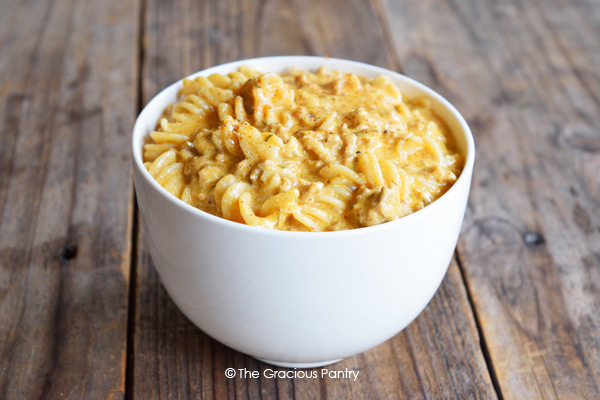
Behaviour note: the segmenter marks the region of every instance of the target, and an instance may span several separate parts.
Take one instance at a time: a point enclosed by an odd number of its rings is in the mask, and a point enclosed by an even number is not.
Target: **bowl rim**
[[[255,235],[292,237],[306,239],[332,239],[341,236],[350,236],[367,234],[392,229],[399,225],[403,225],[434,211],[449,201],[451,197],[456,196],[460,186],[469,185],[475,160],[475,145],[473,135],[465,119],[453,105],[441,95],[429,87],[407,76],[392,70],[361,62],[337,58],[314,56],[291,55],[282,56],[261,57],[239,60],[217,65],[198,71],[176,81],[157,93],[143,108],[135,120],[131,140],[132,164],[157,193],[171,203],[182,209],[199,217],[232,229],[245,230]],[[143,165],[142,146],[138,146],[138,137],[148,136],[148,132],[143,132],[142,122],[147,119],[153,104],[182,84],[183,79],[192,79],[198,76],[207,76],[222,69],[228,69],[235,70],[245,64],[276,62],[279,69],[279,64],[286,64],[285,69],[307,61],[324,64],[328,62],[339,63],[352,67],[367,69],[375,73],[392,77],[396,80],[401,80],[423,92],[428,96],[434,98],[441,106],[449,111],[459,124],[466,142],[466,154],[464,167],[456,182],[441,196],[423,208],[399,219],[372,226],[343,230],[318,232],[286,231],[248,225],[228,220],[222,217],[216,216],[186,203],[170,193],[157,182]]]

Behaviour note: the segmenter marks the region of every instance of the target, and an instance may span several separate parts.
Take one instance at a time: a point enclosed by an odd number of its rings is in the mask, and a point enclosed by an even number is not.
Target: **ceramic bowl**
[[[271,364],[289,367],[314,367],[329,364],[368,349],[394,336],[418,316],[436,292],[446,272],[458,239],[469,192],[475,154],[473,137],[464,119],[450,103],[428,87],[398,73],[358,62],[320,57],[289,56],[244,60],[213,67],[192,75],[226,74],[247,63],[262,71],[287,72],[291,66],[314,71],[321,66],[374,78],[382,74],[389,76],[407,97],[423,96],[429,98],[435,111],[447,122],[466,161],[464,169],[456,183],[440,198],[423,209],[396,221],[360,229],[321,233],[277,231],[235,223],[212,215],[190,206],[171,195],[156,182],[143,166],[142,147],[165,108],[175,102],[181,81],[170,86],[154,97],[141,112],[134,126],[132,141],[134,182],[148,248],[163,285],[179,309],[204,332],[227,346]]]

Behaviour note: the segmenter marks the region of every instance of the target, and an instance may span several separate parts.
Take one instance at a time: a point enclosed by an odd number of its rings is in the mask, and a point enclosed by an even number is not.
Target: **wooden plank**
[[[479,344],[477,331],[459,271],[454,263],[441,289],[425,312],[400,335],[376,348],[336,364],[335,369],[360,371],[356,382],[343,379],[265,378],[264,373],[269,366],[232,350],[211,339],[192,325],[176,308],[162,287],[141,239],[136,272],[133,394],[134,398],[331,398],[496,398]],[[145,16],[143,83],[144,104],[162,88],[185,75],[214,64],[255,56],[285,54],[313,54],[349,58],[384,66],[393,66],[395,62],[388,51],[387,34],[380,26],[381,12],[369,2],[313,1],[278,1],[254,3],[248,1],[178,2],[174,4],[156,0],[148,0]],[[230,367],[258,371],[262,378],[226,379],[223,373]]]
[[[132,197],[130,181],[129,140],[136,103],[135,79],[137,58],[136,39],[137,3],[110,0],[98,2],[68,0],[27,2],[9,0],[0,2],[0,128],[2,143],[0,150],[0,358],[0,399],[61,398],[124,398],[124,388]]]
[[[408,74],[431,85],[449,98],[467,117],[475,133],[478,153],[471,200],[459,247],[459,253],[501,391],[505,398],[584,399],[600,398],[600,231],[600,183],[597,172],[600,166],[600,3],[568,1],[482,2],[468,1],[422,2],[412,7],[386,0],[396,52]]]

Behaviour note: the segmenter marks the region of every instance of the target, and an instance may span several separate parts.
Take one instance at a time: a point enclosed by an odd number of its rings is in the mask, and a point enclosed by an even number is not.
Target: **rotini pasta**
[[[316,73],[293,69],[289,74],[262,73],[247,66],[226,75],[216,74],[184,80],[179,101],[166,110],[144,147],[145,165],[151,175],[168,191],[185,202],[210,213],[236,222],[279,230],[324,231],[359,228],[391,221],[421,209],[445,193],[461,173],[463,161],[445,124],[433,111],[427,99],[405,99],[390,79],[382,76],[374,80],[321,67]]]

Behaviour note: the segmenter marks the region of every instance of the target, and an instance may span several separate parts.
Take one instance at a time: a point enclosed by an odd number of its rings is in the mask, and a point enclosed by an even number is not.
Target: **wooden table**
[[[240,1],[79,0],[43,1],[1,0],[0,15],[0,399],[305,398],[315,399],[414,398],[599,399],[600,391],[600,4],[597,0],[497,1],[458,0]],[[380,346],[335,364],[331,369],[359,371],[358,379],[266,378],[263,373],[271,367],[219,344],[194,327],[176,308],[161,285],[145,247],[130,175],[130,133],[138,111],[163,87],[192,72],[227,61],[258,56],[309,53],[357,60],[397,70],[430,86],[450,100],[463,113],[474,131],[478,153],[470,201],[456,254],[440,290],[425,311],[408,328]],[[260,372],[260,378],[225,378],[226,367]]]

